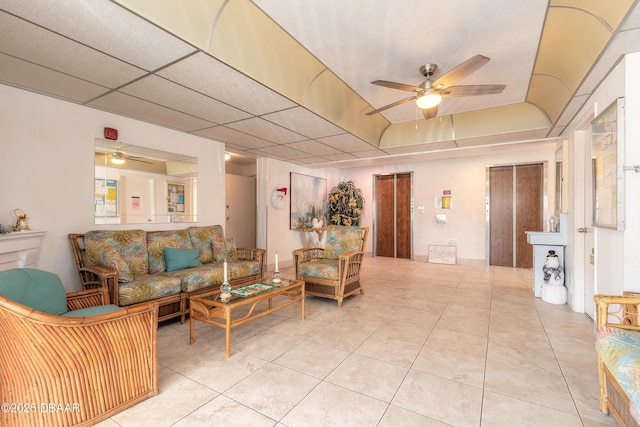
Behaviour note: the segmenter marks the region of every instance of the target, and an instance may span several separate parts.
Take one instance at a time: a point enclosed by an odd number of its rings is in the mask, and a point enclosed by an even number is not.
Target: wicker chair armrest
[[[324,258],[324,248],[302,248],[293,251],[294,261],[300,262],[300,263],[308,261],[315,259],[319,259]]]
[[[256,248],[236,248],[237,256],[238,260],[253,261],[258,261],[261,265],[265,251],[264,249]]]
[[[108,287],[109,280],[118,280],[118,275],[116,271],[107,267],[99,266],[93,266],[89,267],[84,267],[79,269],[78,271],[81,278],[82,285],[84,289],[89,289],[99,287]]]
[[[67,299],[67,308],[69,311],[97,306],[110,304],[110,301],[108,288],[102,287],[98,288],[90,289],[67,293],[66,295]]]
[[[360,271],[364,255],[364,251],[352,251],[347,253],[341,254],[338,259],[339,261],[339,270],[338,274],[346,279],[352,278],[360,275]]]
[[[596,320],[598,329],[604,326],[609,326],[620,327],[626,329],[634,329],[631,327],[640,326],[640,321],[639,317],[640,309],[640,295],[606,295],[598,294],[593,296],[596,306]]]

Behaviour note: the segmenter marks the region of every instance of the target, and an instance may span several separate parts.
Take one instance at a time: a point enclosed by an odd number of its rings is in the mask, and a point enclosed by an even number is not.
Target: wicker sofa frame
[[[638,313],[640,313],[640,295],[627,293],[622,296],[594,295],[596,306],[596,320],[597,332],[604,326],[640,332]],[[611,413],[622,427],[640,427],[637,421],[630,413],[630,399],[618,383],[616,379],[598,355],[597,361],[600,393],[599,399],[601,412],[607,414]]]
[[[324,259],[324,248],[302,248],[293,251],[296,279],[305,281],[305,294],[308,296],[315,296],[333,299],[337,301],[340,308],[345,298],[358,292],[364,295],[364,289],[360,281],[360,273],[364,255],[369,229],[368,227],[362,227],[362,237],[360,250],[343,253],[338,256],[338,280],[334,280],[307,276],[302,275],[300,269],[301,264],[315,259]]]
[[[102,266],[86,266],[86,258],[84,242],[84,234],[74,233],[68,235],[74,258],[83,289],[89,289],[99,287],[107,288],[113,304],[120,306],[118,296],[118,275],[116,271]],[[158,302],[158,321],[160,322],[180,316],[181,323],[185,323],[185,317],[189,312],[189,297],[213,290],[212,286],[189,292],[181,292],[177,294],[152,300]],[[229,282],[232,287],[256,282],[263,279],[263,269],[264,249],[254,248],[237,248],[237,260],[257,261],[260,266],[260,273],[255,275],[237,279],[231,278]],[[148,231],[147,234],[154,233],[163,231]]]
[[[142,304],[111,313],[87,317],[67,317],[43,313],[0,295],[0,334],[2,341],[0,348],[0,392],[4,403],[15,404],[15,409],[9,406],[0,413],[0,426],[90,426],[158,393],[157,334],[157,303]],[[106,287],[67,293],[67,306],[69,311],[110,303]]]

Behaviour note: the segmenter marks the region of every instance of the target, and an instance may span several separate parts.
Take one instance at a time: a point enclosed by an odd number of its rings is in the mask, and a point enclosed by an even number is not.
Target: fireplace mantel
[[[46,231],[32,230],[34,231],[23,231],[4,234],[0,234],[0,271],[16,268],[36,268],[42,239]]]

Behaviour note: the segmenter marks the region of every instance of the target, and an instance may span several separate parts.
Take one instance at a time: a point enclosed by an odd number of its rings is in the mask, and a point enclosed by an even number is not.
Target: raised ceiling
[[[187,2],[144,0],[50,2],[46,0],[0,0],[0,79],[3,83],[223,142],[228,151],[251,157],[270,157],[308,166],[355,165],[445,150],[459,150],[558,137],[613,65],[626,53],[640,51],[640,19],[638,0],[490,1],[452,0],[360,1],[328,0],[191,0]],[[365,113],[406,97],[409,93],[370,84],[379,79],[419,85],[424,79],[417,70],[426,63],[437,63],[441,74],[478,53],[492,60],[459,84],[507,84],[502,94],[445,99],[436,118],[424,120],[412,101],[370,116]]]

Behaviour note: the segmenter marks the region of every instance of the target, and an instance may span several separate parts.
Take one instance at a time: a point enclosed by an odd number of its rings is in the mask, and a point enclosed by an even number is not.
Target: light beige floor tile
[[[232,342],[231,349],[232,354],[236,352],[242,352],[266,360],[271,361],[278,357],[298,344],[302,341],[302,339],[291,335],[282,334],[269,330],[267,330],[252,336],[234,345]],[[279,345],[273,345],[275,341]]]
[[[402,367],[409,368],[415,359],[423,344],[388,337],[382,335],[374,334],[365,341],[356,349],[355,353],[361,355],[394,364]]]
[[[309,341],[304,341],[298,345],[274,360],[274,363],[320,379],[323,379],[339,365],[343,361],[349,356],[349,352]]]
[[[482,427],[510,427],[514,426],[523,427],[557,426],[568,427],[578,427],[582,426],[580,418],[575,414],[570,414],[554,409],[517,399],[507,396],[487,391],[484,397],[482,419]]]
[[[244,427],[248,426],[257,427],[268,427],[276,425],[275,421],[247,407],[224,396],[220,395],[174,424],[173,427]]]
[[[309,338],[308,340],[314,342],[346,351],[352,352],[365,340],[370,336],[370,332],[365,331],[332,324],[323,329]]]
[[[391,405],[390,405],[377,427],[396,427],[400,426],[405,427],[448,427],[449,425],[429,418],[423,415]]]
[[[162,393],[148,399],[113,416],[113,420],[123,427],[143,427],[147,426],[154,427],[170,426],[171,425],[217,396],[216,392],[190,379],[178,374],[174,374],[162,381],[159,385]]]
[[[477,357],[485,357],[487,350],[487,338],[481,336],[470,334],[463,332],[454,331],[437,326],[433,330],[426,343],[428,345],[445,349],[457,352],[468,352]]]
[[[311,390],[317,386],[320,380],[305,374],[274,364],[268,364],[230,389],[225,392],[226,396],[275,420],[279,420],[299,403]]]
[[[572,414],[577,414],[576,408],[563,376],[551,373],[546,370],[515,366],[499,361],[488,360],[486,369],[485,390],[505,395]]]
[[[431,332],[432,326],[428,324],[421,324],[397,320],[393,320],[385,323],[376,331],[376,334],[406,341],[422,344],[427,338]]]
[[[308,319],[302,320],[298,318],[291,318],[283,321],[274,326],[269,329],[272,332],[284,334],[304,339],[306,339],[328,326],[328,324],[324,322],[320,322]]]
[[[392,401],[393,405],[421,414],[433,419],[456,426],[478,426],[480,422],[482,401],[482,389],[417,371],[411,370]]]
[[[412,369],[422,372],[427,373],[451,380],[457,381],[474,386],[479,388],[483,388],[485,369],[485,357],[468,352],[458,352],[429,345],[425,345],[412,366]]]
[[[409,368],[403,368],[396,365],[367,357],[358,355],[352,355],[343,361],[331,374],[327,376],[326,380],[332,383],[386,402],[390,402],[404,378]]]
[[[519,345],[513,346],[500,343],[490,338],[487,355],[487,359],[493,361],[520,367],[535,369],[540,369],[556,375],[562,375],[562,371],[554,353],[550,346],[523,346]]]
[[[282,423],[289,427],[332,427],[336,426],[349,427],[376,426],[383,415],[387,406],[384,402],[324,381],[310,393],[290,412],[282,419]]]
[[[615,426],[617,425],[613,416],[603,414],[599,409],[599,384],[596,382],[587,382],[576,379],[568,379],[569,388],[577,407],[581,417],[584,419],[588,419],[594,422]]]

